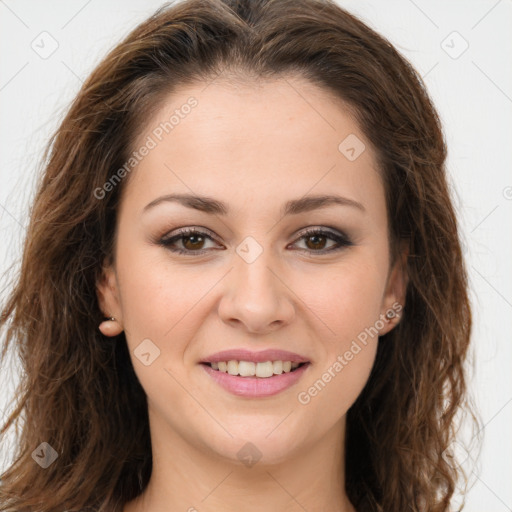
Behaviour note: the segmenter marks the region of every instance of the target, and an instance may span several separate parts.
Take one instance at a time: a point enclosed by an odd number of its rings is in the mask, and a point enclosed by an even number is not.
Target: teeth
[[[256,365],[255,371],[255,375],[258,377],[266,378],[270,377],[274,374],[273,367],[273,362],[269,361],[265,362],[258,362]],[[243,365],[243,362],[240,362],[240,366]]]
[[[234,360],[232,360],[227,362],[227,373],[228,373],[232,375],[238,375],[238,362]]]
[[[300,363],[288,361],[278,361],[254,362],[230,360],[231,361],[219,362],[212,362],[211,365],[212,369],[216,370],[236,376],[250,377],[254,376],[262,378],[268,378],[272,376],[290,372],[298,367]]]

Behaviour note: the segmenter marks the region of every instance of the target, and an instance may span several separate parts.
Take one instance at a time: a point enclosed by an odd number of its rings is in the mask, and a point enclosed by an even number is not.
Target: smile
[[[231,360],[224,362],[204,362],[200,364],[209,376],[219,385],[232,394],[249,398],[261,398],[275,395],[289,388],[297,382],[307,370],[311,364],[307,362],[274,361],[256,362]]]

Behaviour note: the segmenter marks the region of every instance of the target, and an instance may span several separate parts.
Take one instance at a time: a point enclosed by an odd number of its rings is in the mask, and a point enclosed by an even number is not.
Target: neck
[[[212,453],[208,447],[195,445],[162,423],[163,420],[150,412],[150,421],[153,461],[152,475],[146,488],[140,496],[126,505],[123,512],[171,512],[177,510],[189,512],[238,512],[242,509],[246,512],[259,512],[263,509],[269,512],[317,512],[328,510],[335,512],[356,512],[345,494],[344,450],[345,418],[319,439],[307,444],[301,440],[297,440],[298,451],[279,461],[262,455],[260,460],[256,451],[250,444],[245,446],[246,457],[241,460]]]

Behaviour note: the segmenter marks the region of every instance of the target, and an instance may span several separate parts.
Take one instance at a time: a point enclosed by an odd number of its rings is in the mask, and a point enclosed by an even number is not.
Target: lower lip
[[[221,386],[228,391],[235,395],[254,398],[265,397],[275,395],[289,388],[299,380],[310,365],[310,363],[306,363],[292,372],[284,373],[267,378],[234,376],[227,373],[212,369],[208,364],[201,364],[205,371]]]

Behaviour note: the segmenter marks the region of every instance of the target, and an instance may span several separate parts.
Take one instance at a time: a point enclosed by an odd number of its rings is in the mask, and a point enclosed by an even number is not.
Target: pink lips
[[[215,353],[205,358],[200,362],[207,363],[232,360],[243,361],[261,362],[272,361],[288,361],[301,363],[310,361],[307,358],[292,352],[274,349],[270,349],[258,352],[255,352],[244,349],[232,349]]]
[[[266,397],[275,395],[290,387],[298,381],[310,365],[306,363],[293,371],[272,376],[267,378],[234,376],[211,368],[207,363],[201,365],[208,374],[221,386],[228,391],[236,395],[252,398]]]
[[[299,354],[281,350],[272,349],[256,352],[244,349],[232,349],[215,353],[202,360],[201,365],[209,376],[218,384],[226,390],[235,395],[251,398],[257,398],[275,395],[289,388],[299,380],[310,365],[309,360]],[[289,361],[303,364],[294,370],[267,378],[234,376],[214,369],[207,363],[226,361],[230,360],[259,362],[274,361]]]

